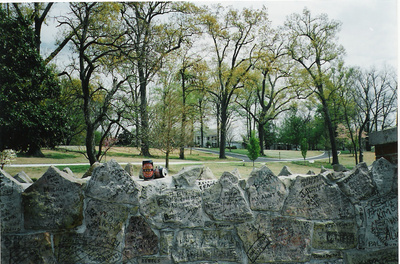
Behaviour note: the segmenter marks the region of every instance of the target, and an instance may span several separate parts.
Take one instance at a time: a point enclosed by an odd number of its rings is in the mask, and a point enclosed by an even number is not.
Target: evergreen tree
[[[42,156],[40,148],[45,146],[53,147],[62,142],[63,135],[68,130],[65,113],[58,101],[60,97],[60,87],[53,72],[45,64],[39,54],[35,42],[35,36],[32,28],[27,21],[8,16],[6,11],[0,7],[0,128],[0,150],[11,148],[18,151],[28,151],[29,155]]]
[[[308,143],[306,138],[303,138],[301,141],[301,142],[300,146],[302,155],[304,160],[305,160],[307,153],[308,147]]]
[[[251,136],[249,140],[249,142],[247,146],[248,154],[246,155],[250,158],[249,159],[253,161],[253,168],[254,166],[254,161],[259,157],[260,151],[260,147],[258,138],[255,135],[255,131],[252,131]]]

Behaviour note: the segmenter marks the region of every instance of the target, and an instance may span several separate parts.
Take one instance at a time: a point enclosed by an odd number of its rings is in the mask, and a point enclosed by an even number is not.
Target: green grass
[[[75,158],[81,154],[62,153],[47,153],[46,155],[45,153],[45,158],[56,159],[56,160],[67,159],[71,159]]]
[[[83,174],[91,167],[88,165],[74,165],[70,166],[55,166],[59,169],[62,170],[66,168],[67,167],[75,174]]]
[[[333,167],[332,165],[326,162],[316,161],[312,162],[314,163],[310,163],[307,161],[291,161],[291,164],[295,164],[296,165],[310,167],[315,168],[319,168],[319,170],[322,166],[328,169],[332,169]]]
[[[140,157],[139,155],[131,153],[125,153],[111,152],[107,152],[107,156],[110,157],[125,157],[129,158]]]
[[[264,150],[265,157],[269,158],[286,159],[302,158],[301,151],[283,150]],[[235,153],[247,156],[248,152],[246,149],[231,149],[233,150],[226,149],[227,154],[231,153]],[[311,151],[311,150],[307,152],[307,157],[311,157],[320,155],[324,152],[320,151]],[[219,151],[219,149],[217,148],[212,148],[212,150]]]
[[[194,162],[190,164],[173,164],[174,161],[183,161],[178,159],[179,155],[179,149],[170,154],[170,175],[175,174],[184,167],[202,164],[210,168],[217,178],[221,176],[223,172],[238,169],[243,178],[247,178],[253,169],[252,163],[244,163],[233,158],[219,159],[219,155],[192,150],[185,150],[185,162]],[[76,152],[84,150],[81,146],[74,149],[68,150],[64,149],[54,150],[43,149],[44,158],[18,156],[13,164],[67,164],[89,163],[83,155]],[[120,147],[113,147],[101,162],[109,161],[113,159],[120,163],[136,163],[140,164],[145,159],[151,159],[156,163],[164,165],[166,160],[163,152],[152,148],[150,152],[154,157],[146,157],[140,156],[140,150],[136,148]],[[256,169],[266,164],[277,176],[284,165],[288,166],[293,173],[305,174],[310,170],[314,170],[317,174],[322,166],[328,169],[332,169],[329,159],[325,159],[316,161],[312,163],[302,161],[290,162],[281,161],[279,162],[255,162]],[[4,170],[13,176],[23,170],[32,178],[40,178],[47,170],[49,166],[35,167],[10,167],[6,166]],[[301,158],[301,151],[279,151],[265,150],[267,156],[271,157],[292,158]],[[356,165],[353,154],[342,154],[339,157],[339,163],[350,169]],[[81,177],[89,167],[89,165],[74,165],[68,166],[72,171],[76,177]],[[375,157],[373,152],[365,152],[364,157],[367,165],[371,165]],[[321,152],[315,151],[309,151],[306,157],[316,156],[321,154]],[[237,153],[247,153],[247,150],[241,149],[231,151]],[[135,173],[139,172],[141,165],[135,165]],[[62,170],[67,166],[59,165],[58,168]],[[230,153],[228,149],[226,153]]]
[[[225,149],[226,153],[235,153],[245,155],[247,156],[248,152],[248,150],[246,149],[231,149],[233,150],[226,149],[226,151]],[[219,148],[212,148],[212,150],[219,151]]]

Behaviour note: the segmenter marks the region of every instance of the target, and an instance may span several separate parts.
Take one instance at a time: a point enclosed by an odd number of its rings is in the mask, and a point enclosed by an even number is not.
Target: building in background
[[[203,135],[203,141],[201,139],[201,135],[200,131],[196,131],[194,136],[194,140],[195,146],[200,147],[210,147],[214,148],[218,147],[218,137],[217,130],[215,129],[205,129]],[[203,146],[202,143],[202,141],[203,142]]]

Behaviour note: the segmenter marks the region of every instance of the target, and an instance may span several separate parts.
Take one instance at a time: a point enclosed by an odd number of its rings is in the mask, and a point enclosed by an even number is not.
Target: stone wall
[[[337,172],[322,169],[318,175],[298,175],[276,176],[265,166],[252,172],[247,180],[242,179],[237,171],[225,173],[217,180],[209,169],[204,167],[192,167],[184,169],[177,174],[156,180],[146,181],[131,176],[113,160],[94,169],[92,176],[83,180],[75,178],[70,170],[60,171],[52,166],[36,183],[21,183],[27,176],[21,175],[13,177],[0,170],[1,246],[1,263],[136,263],[360,263],[398,263],[398,224],[397,167],[382,158],[369,167],[363,162],[351,171]]]
[[[382,157],[394,164],[398,164],[398,127],[393,128],[381,131],[371,132],[369,138],[369,143],[373,146],[375,146],[375,153],[376,161]]]

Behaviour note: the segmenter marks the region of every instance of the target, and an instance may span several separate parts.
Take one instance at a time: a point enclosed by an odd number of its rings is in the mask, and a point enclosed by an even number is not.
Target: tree
[[[137,76],[134,76],[135,72],[132,73],[132,65],[129,59],[123,65],[119,65],[120,69],[119,71],[122,76],[127,80],[125,85],[121,89],[120,93],[121,95],[119,100],[125,109],[122,113],[122,122],[119,123],[123,130],[123,133],[130,134],[129,136],[132,140],[131,144],[139,149],[140,145],[140,94],[138,81]]]
[[[234,100],[237,90],[243,88],[243,83],[246,76],[252,66],[252,52],[256,45],[256,35],[259,24],[267,20],[265,10],[255,11],[245,9],[241,12],[231,9],[224,13],[222,6],[217,6],[214,12],[210,11],[206,12],[203,16],[203,22],[205,30],[210,37],[213,44],[212,48],[214,53],[215,65],[214,71],[216,78],[216,82],[215,89],[208,91],[215,97],[215,101],[220,110],[220,131],[219,158],[223,159],[226,158],[225,154],[227,126],[230,113],[230,103]]]
[[[264,125],[264,146],[266,148],[270,148],[271,145],[276,142],[277,139],[277,135],[276,126],[273,121],[269,122]]]
[[[186,3],[156,2],[128,2],[123,4],[122,15],[125,29],[127,33],[127,38],[129,45],[129,49],[125,53],[132,63],[134,67],[135,75],[138,80],[140,103],[140,129],[139,133],[141,144],[141,153],[145,156],[150,156],[149,145],[149,131],[148,100],[147,98],[148,85],[160,69],[165,59],[171,52],[180,48],[182,43],[187,36],[192,34],[190,22],[187,24],[183,21],[174,21],[177,23],[160,22],[167,20],[167,16],[172,16],[178,13],[183,14],[192,10],[193,5]]]
[[[70,79],[68,78],[60,77],[60,86],[61,90],[60,101],[60,105],[64,110],[69,118],[68,119],[68,125],[69,129],[64,133],[63,138],[63,144],[68,145],[83,145],[85,141],[84,138],[85,128],[85,120],[82,109],[83,103],[82,96],[82,92],[80,80],[75,78]]]
[[[74,34],[71,40],[78,55],[78,60],[77,67],[73,66],[78,72],[81,84],[83,104],[82,108],[85,120],[86,130],[86,137],[85,141],[86,149],[86,155],[91,165],[99,160],[102,155],[102,151],[103,141],[108,137],[113,125],[118,124],[121,117],[122,111],[117,111],[118,107],[112,104],[113,98],[122,85],[125,83],[127,77],[119,80],[114,71],[116,63],[120,62],[121,56],[120,51],[123,46],[125,32],[121,32],[119,27],[115,26],[115,21],[120,18],[118,17],[120,5],[117,3],[88,3],[81,2],[77,3],[70,3],[70,8],[73,16],[64,18],[60,23],[69,27]],[[101,138],[98,151],[95,149],[95,132],[105,120],[109,120],[108,124]],[[111,75],[111,88],[106,88],[101,81],[93,81],[101,75]],[[113,116],[109,113],[111,109],[115,110]]]
[[[0,165],[2,170],[3,170],[5,165],[7,164],[11,164],[12,160],[13,162],[17,156],[16,155],[14,151],[15,150],[9,149],[5,149],[0,152]]]
[[[46,18],[54,4],[53,2],[45,3],[36,2],[34,3],[13,3],[12,5],[14,9],[13,12],[15,17],[20,21],[24,21],[25,25],[30,25],[33,27],[35,38],[34,42],[39,55],[41,50],[41,32],[43,24],[46,20]],[[72,37],[74,33],[71,32],[63,38],[64,39],[59,41],[56,48],[44,60],[44,64],[48,64],[51,60],[55,58],[58,53],[68,44]],[[7,9],[10,10],[10,8]]]
[[[209,70],[207,65],[204,60],[200,63],[194,64],[193,71],[191,72],[195,73],[194,83],[195,91],[195,101],[193,105],[196,110],[197,115],[200,125],[200,146],[205,147],[204,139],[204,135],[205,123],[207,120],[207,116],[210,111],[210,104],[207,91],[207,87],[209,86],[208,70]]]
[[[264,156],[264,148],[265,142],[264,137],[265,133],[264,128],[267,123],[275,119],[281,114],[291,109],[295,99],[299,97],[299,89],[295,90],[295,86],[289,79],[292,65],[289,64],[284,47],[284,39],[277,33],[272,31],[269,33],[269,28],[264,28],[263,31],[262,45],[257,55],[258,59],[254,66],[256,75],[257,74],[261,77],[255,78],[256,82],[254,88],[256,97],[254,101],[256,105],[253,107],[247,103],[252,101],[248,99],[242,106],[254,119],[258,126],[258,130],[260,145],[260,154]]]
[[[38,3],[33,3],[33,8],[28,6],[23,6],[25,7],[22,11],[20,7],[21,4],[17,3],[13,3],[13,6],[17,15],[18,19],[26,23],[33,24],[34,34],[34,42],[37,50],[40,55],[41,33],[41,28],[44,22],[47,15],[54,3],[47,3],[45,6],[44,3],[40,3],[36,2]]]
[[[310,149],[315,150],[327,149],[327,143],[329,137],[327,135],[326,123],[324,120],[324,116],[321,109],[322,107],[318,104],[315,110],[314,108],[313,111],[312,117],[309,121],[307,131],[306,129],[307,137],[309,140],[309,145]]]
[[[240,117],[245,119],[246,127],[246,134],[242,134],[246,139],[251,137],[251,132],[256,129],[256,124],[254,117],[257,111],[257,104],[256,89],[250,88],[247,89],[247,87],[256,87],[256,81],[251,78],[247,78],[246,82],[244,84],[244,89],[240,91],[240,96],[236,97],[236,102],[241,108],[237,109],[237,113]]]
[[[386,67],[379,71],[374,68],[371,69],[366,72],[367,78],[365,78],[363,87],[365,87],[365,81],[370,89],[372,94],[370,95],[371,101],[371,127],[372,131],[383,130],[391,126],[395,123],[395,116],[397,112],[397,88],[398,88],[396,71],[392,68]],[[363,81],[363,80],[360,80],[360,86]]]
[[[0,149],[11,148],[18,151],[28,151],[29,155],[43,156],[39,148],[46,146],[53,147],[62,141],[63,134],[67,129],[65,112],[59,104],[60,88],[54,74],[50,68],[46,67],[36,48],[34,33],[28,22],[8,16],[4,10],[0,7],[0,60]]]
[[[156,90],[159,98],[158,103],[154,106],[155,111],[152,119],[153,121],[153,128],[152,137],[154,146],[156,147],[165,153],[165,167],[169,169],[169,156],[172,151],[179,146],[178,142],[179,142],[180,135],[178,126],[181,115],[180,104],[178,93],[179,84],[177,84],[172,68],[175,65],[166,63],[168,67],[158,73],[159,79],[159,86]]]
[[[254,166],[254,162],[259,156],[260,151],[260,147],[258,139],[255,135],[255,133],[256,132],[252,131],[252,134],[250,138],[249,137],[249,142],[247,146],[248,154],[246,155],[250,158],[249,159],[253,161],[253,168]]]
[[[373,68],[369,70],[358,70],[354,87],[355,87],[352,99],[356,105],[356,118],[355,122],[357,126],[359,151],[359,162],[363,161],[362,143],[364,130],[367,134],[373,131],[382,130],[393,125],[396,119],[397,103],[397,86],[396,75],[394,71],[386,68],[380,72]],[[369,145],[366,140],[366,148],[370,149]]]
[[[303,138],[301,141],[300,147],[303,158],[305,161],[307,153],[308,149],[308,145],[307,138]]]
[[[203,60],[195,54],[189,54],[190,46],[182,49],[182,54],[178,55],[180,62],[178,74],[178,79],[180,80],[181,88],[181,97],[180,95],[182,105],[181,122],[180,140],[179,141],[180,149],[179,158],[184,160],[184,152],[185,146],[188,141],[187,130],[186,126],[187,124],[187,117],[190,111],[188,101],[190,94],[197,90],[196,85],[196,73],[192,72],[192,68],[199,68],[198,64]]]
[[[236,120],[232,119],[231,122],[228,123],[227,128],[226,139],[229,151],[231,152],[233,147],[232,145],[235,139],[235,135],[234,131],[235,125],[234,125]]]
[[[356,85],[355,80],[357,75],[357,71],[352,68],[346,69],[343,65],[339,65],[338,69],[333,69],[330,78],[332,87],[334,85],[336,92],[334,98],[329,98],[336,103],[331,105],[337,105],[340,107],[335,111],[340,113],[342,123],[337,124],[337,132],[338,138],[344,140],[349,139],[351,143],[350,149],[353,148],[355,153],[355,164],[358,164],[357,150],[361,151],[360,147],[361,147],[358,143],[357,138],[358,134],[357,133],[356,121],[357,117],[357,106],[354,100],[355,96],[361,96],[355,89]]]
[[[118,142],[117,144],[121,146],[132,146],[135,140],[132,133],[131,132],[127,130],[123,130],[118,136]]]
[[[307,124],[307,117],[303,117],[299,112],[297,107],[293,107],[290,112],[287,113],[285,118],[283,121],[280,131],[280,142],[285,143],[291,145],[299,146],[302,139],[306,136]]]
[[[363,153],[362,146],[359,145],[361,141],[359,140],[359,136],[360,134],[362,138],[366,138],[364,133],[359,133],[358,129],[354,123],[353,122],[350,128],[348,128],[347,124],[346,126],[342,124],[338,124],[337,129],[337,136],[339,140],[343,141],[344,146],[350,150],[350,152],[352,152],[355,159],[355,164],[359,164],[359,158],[358,153]]]
[[[336,21],[330,21],[325,13],[316,17],[311,17],[310,10],[304,9],[302,15],[296,14],[290,15],[285,23],[288,35],[287,51],[291,58],[301,66],[304,70],[304,77],[307,82],[308,86],[321,102],[325,121],[328,129],[330,141],[332,149],[333,164],[339,163],[335,138],[335,130],[331,118],[326,95],[326,88],[327,72],[341,56],[344,52],[344,48],[336,43],[337,32],[340,30],[340,23]]]

